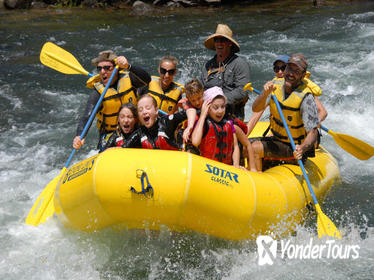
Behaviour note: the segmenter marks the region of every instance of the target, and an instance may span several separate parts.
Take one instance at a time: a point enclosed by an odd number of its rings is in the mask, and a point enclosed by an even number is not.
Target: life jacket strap
[[[166,101],[170,101],[176,104],[177,104],[178,101],[164,94],[161,94],[157,92],[149,90],[149,92],[154,95],[155,95],[161,99],[161,101],[168,100]]]

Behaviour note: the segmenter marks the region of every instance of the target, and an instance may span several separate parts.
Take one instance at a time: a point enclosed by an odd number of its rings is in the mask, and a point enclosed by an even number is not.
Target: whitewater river
[[[374,2],[356,2],[315,8],[311,6],[295,6],[288,0],[285,5],[273,4],[245,8],[195,9],[176,11],[172,14],[156,11],[144,16],[135,16],[126,11],[76,9],[72,10],[12,11],[0,10],[0,275],[1,279],[253,279],[374,279],[374,158],[362,162],[340,148],[329,135],[323,134],[322,143],[336,158],[341,169],[342,183],[333,187],[321,209],[333,220],[343,235],[341,246],[359,246],[358,258],[342,259],[323,258],[313,260],[276,257],[274,265],[258,266],[256,241],[230,242],[195,233],[188,235],[172,233],[165,229],[158,233],[138,231],[116,231],[109,229],[95,233],[83,233],[65,229],[55,217],[38,227],[25,225],[24,220],[35,200],[47,184],[59,173],[72,149],[71,145],[78,119],[90,92],[85,86],[86,77],[82,75],[65,75],[42,65],[38,59],[43,43],[51,41],[72,53],[89,73],[95,70],[89,62],[100,50],[111,49],[128,57],[130,62],[141,66],[155,75],[158,61],[164,55],[176,55],[180,62],[176,81],[183,83],[199,74],[202,63],[214,54],[202,46],[205,38],[214,32],[217,23],[224,22],[233,29],[235,38],[241,46],[241,55],[250,63],[252,84],[260,89],[265,82],[273,77],[272,63],[277,54],[302,52],[308,58],[313,80],[323,88],[322,101],[329,113],[324,125],[334,131],[351,135],[374,146]],[[299,244],[318,243],[315,218],[299,229],[296,236],[284,237]],[[97,135],[95,129],[91,129],[85,147],[74,156],[73,163],[94,154]],[[246,120],[252,114],[246,106]],[[252,104],[255,97],[251,95],[248,103]]]

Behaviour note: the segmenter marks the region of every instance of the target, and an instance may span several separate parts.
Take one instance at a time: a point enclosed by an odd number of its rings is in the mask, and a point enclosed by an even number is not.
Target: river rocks
[[[154,11],[158,12],[160,7],[165,7],[169,8],[182,7],[210,6],[217,7],[217,6],[230,5],[237,3],[241,5],[251,5],[257,2],[260,2],[264,0],[247,0],[243,1],[239,0],[141,0],[143,1],[135,0],[0,0],[0,9],[3,2],[5,8],[10,9],[44,8],[49,6],[68,7],[74,7],[78,6],[96,8],[105,8],[112,7],[118,9],[131,9],[134,14],[148,14]],[[311,5],[319,6],[328,0],[310,0]],[[282,0],[274,0],[278,2]]]
[[[176,7],[174,6],[183,7],[194,7],[199,5],[214,4],[221,3],[221,0],[155,0],[153,3],[153,5],[170,7]]]
[[[36,9],[43,9],[48,7],[48,4],[44,2],[40,1],[33,1],[31,4],[31,8]]]
[[[131,8],[133,13],[140,14],[144,14],[148,13],[152,11],[157,7],[190,7],[210,5],[224,4],[225,0],[154,0],[144,0],[142,1],[128,0],[58,0],[0,0],[0,9],[4,2],[4,7],[8,9],[17,9],[40,8],[44,8],[50,5],[67,6],[65,7],[79,6],[96,8],[105,7],[112,7],[122,9],[127,8]]]
[[[4,6],[9,9],[29,9],[31,6],[31,0],[4,0]]]
[[[145,3],[141,1],[135,1],[133,5],[132,6],[131,10],[133,14],[139,15],[143,15],[151,13],[154,9],[150,4]]]

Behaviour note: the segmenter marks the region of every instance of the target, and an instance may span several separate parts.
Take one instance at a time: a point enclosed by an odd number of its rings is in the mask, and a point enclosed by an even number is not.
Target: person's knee
[[[254,152],[256,156],[260,156],[263,155],[263,143],[262,145],[261,141],[256,141],[252,143],[252,147]]]

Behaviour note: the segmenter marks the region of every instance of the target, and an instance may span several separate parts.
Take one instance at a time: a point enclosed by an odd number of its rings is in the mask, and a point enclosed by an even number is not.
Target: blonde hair
[[[185,90],[186,96],[187,98],[196,95],[203,95],[204,90],[203,86],[199,80],[195,78],[193,78],[185,84]]]
[[[140,100],[141,100],[145,98],[150,98],[152,101],[153,106],[157,109],[158,109],[158,105],[156,99],[152,96],[148,94],[144,94],[138,99],[137,103],[139,104]]]

